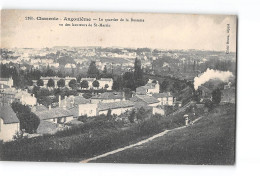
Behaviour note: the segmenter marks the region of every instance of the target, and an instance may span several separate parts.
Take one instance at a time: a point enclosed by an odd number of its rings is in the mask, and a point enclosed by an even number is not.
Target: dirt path
[[[111,155],[125,150],[128,149],[144,144],[153,140],[157,138],[161,137],[165,135],[169,132],[171,132],[181,129],[188,127],[186,126],[182,126],[171,130],[166,130],[151,137],[147,139],[141,141],[137,143],[129,145],[128,146],[117,149],[103,154],[101,155],[96,156],[85,160],[80,161],[80,163],[88,163],[90,161],[105,157],[109,155]],[[200,117],[191,122],[191,124],[193,124],[202,118],[203,117]]]

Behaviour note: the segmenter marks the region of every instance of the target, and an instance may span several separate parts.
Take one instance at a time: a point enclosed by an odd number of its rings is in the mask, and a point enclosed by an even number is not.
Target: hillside
[[[191,126],[178,130],[174,130],[159,138],[140,146],[135,147],[94,161],[95,162],[127,163],[163,163],[186,164],[218,164],[222,165],[227,164],[234,164],[235,152],[235,105],[231,104],[229,105],[221,106],[215,109],[214,112],[204,117],[199,121]]]

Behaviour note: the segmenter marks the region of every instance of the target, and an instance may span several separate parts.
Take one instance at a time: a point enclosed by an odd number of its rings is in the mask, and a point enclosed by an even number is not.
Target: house
[[[101,78],[99,81],[98,79],[99,83],[99,89],[113,90],[112,89],[113,83],[113,79],[111,78]]]
[[[63,124],[68,122],[72,120],[73,120],[73,114],[69,111],[60,107],[54,108],[49,107],[49,109],[45,110],[34,111],[35,114],[39,117],[40,121],[46,121],[54,123]]]
[[[99,104],[93,103],[88,103],[86,104],[82,104],[78,105],[78,116],[88,115],[86,116],[90,117],[93,116],[97,116],[98,114],[98,109],[97,111],[98,105]]]
[[[32,106],[36,105],[37,101],[37,99],[32,95],[26,91],[25,91],[18,89],[18,90],[14,88],[9,88],[2,90],[0,93],[0,104],[10,104],[15,101],[20,102],[20,103],[25,105]]]
[[[9,87],[13,87],[13,79],[11,78],[0,78],[0,84],[1,84],[5,85]]]
[[[120,101],[124,101],[125,99],[125,97],[124,92],[106,92],[99,94],[92,97],[91,98],[91,103],[101,103],[99,102],[105,103],[116,102]]]
[[[15,101],[15,100],[16,89],[14,88],[7,88],[2,90],[1,89],[0,96],[0,100],[1,100],[0,104],[10,104]]]
[[[63,108],[67,109],[71,108],[76,107],[81,104],[86,104],[91,102],[91,100],[89,99],[87,99],[81,96],[72,96],[74,95],[67,97],[66,95],[62,101],[60,95],[59,98],[59,107],[63,107]]]
[[[10,105],[6,104],[4,105],[0,105],[0,140],[3,140],[4,142],[12,140],[14,135],[18,132],[20,131],[20,124],[19,120]]]
[[[160,105],[168,105],[172,106],[173,104],[173,97],[169,92],[167,93],[156,93],[152,95],[153,97],[160,101]]]
[[[144,95],[146,94],[150,94],[159,93],[160,91],[160,86],[158,81],[157,80],[153,80],[149,79],[148,83],[144,86],[138,87],[136,89],[136,94]]]
[[[31,107],[36,105],[37,101],[37,100],[34,95],[34,94],[32,95],[26,91],[18,91],[15,95],[15,100],[18,100],[21,104],[31,106]]]
[[[79,116],[87,115],[88,117],[102,115],[102,114],[107,115],[109,109],[111,110],[111,114],[119,115],[134,108],[134,103],[126,100],[127,101],[121,101],[106,103],[96,103],[80,104],[78,107],[78,112]]]
[[[126,112],[127,111],[129,111],[133,109],[134,107],[134,103],[128,100],[124,101],[120,101],[109,103],[99,103],[98,106],[98,115],[105,114],[103,115],[107,115],[109,109],[111,110],[111,114],[114,115],[114,114],[116,115],[120,115]]]
[[[151,107],[155,107],[159,105],[160,105],[160,101],[154,97],[153,96],[145,95],[135,95],[134,97],[130,98],[130,102],[131,101],[135,103],[135,107],[138,108],[142,107],[146,107],[150,106]]]

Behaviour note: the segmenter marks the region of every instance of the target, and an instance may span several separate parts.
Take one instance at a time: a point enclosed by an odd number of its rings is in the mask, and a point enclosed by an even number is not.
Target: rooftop
[[[169,93],[154,93],[152,96],[156,98],[161,98],[170,97],[174,97]]]
[[[73,114],[69,111],[59,107],[55,108],[53,108],[49,110],[43,111],[36,111],[34,112],[40,119],[41,120],[54,119],[52,118],[64,117],[73,116]]]
[[[123,101],[108,103],[102,103],[98,104],[98,109],[101,110],[115,109],[120,108],[133,107],[134,105],[134,103],[130,101],[126,100],[127,101]]]
[[[160,101],[155,98],[156,97],[145,95],[137,95],[133,97],[130,99],[130,100],[134,102],[138,101],[139,100],[140,100],[148,104],[152,104],[157,103]]]
[[[19,119],[17,118],[16,114],[13,110],[11,106],[7,104],[3,105],[0,105],[0,109],[1,115],[0,113],[0,118],[2,118],[4,122],[4,124],[19,123]]]
[[[106,92],[102,93],[98,95],[93,96],[91,99],[123,99],[124,97],[122,92]]]
[[[8,81],[13,78],[0,78],[0,81]]]
[[[85,80],[88,81],[95,81],[97,79],[95,78],[81,78],[81,81]]]
[[[41,112],[42,111],[46,111],[49,109],[47,108],[43,105],[39,105],[37,106],[33,106],[31,109],[32,112],[37,112],[35,111]]]

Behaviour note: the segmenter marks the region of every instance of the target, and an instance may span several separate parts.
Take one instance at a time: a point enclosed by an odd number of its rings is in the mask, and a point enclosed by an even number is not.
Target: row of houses
[[[34,102],[30,105],[31,107],[31,111],[37,115],[40,120],[40,124],[36,132],[40,134],[50,133],[54,133],[60,129],[65,124],[73,122],[76,119],[81,116],[86,116],[88,117],[102,115],[107,115],[110,110],[112,115],[120,115],[128,111],[142,107],[146,109],[151,109],[154,114],[157,113],[163,114],[161,107],[165,105],[173,105],[173,96],[169,93],[159,93],[158,82],[153,82],[149,80],[146,86],[149,86],[149,89],[154,89],[153,91],[139,92],[138,87],[135,95],[127,101],[123,92],[107,92],[100,94],[94,96],[89,99],[85,99],[84,97],[80,96],[74,96],[64,97],[62,100],[60,95],[56,107],[46,107],[42,105],[37,104],[36,97],[29,95],[36,100],[32,100],[26,99],[25,102],[25,97],[28,93],[25,91],[16,92],[16,94],[8,94],[8,89],[3,90],[1,93],[5,95],[5,96],[14,95],[13,102],[21,93],[22,97],[19,100],[28,104],[28,102]],[[11,132],[9,131],[10,135],[3,139],[6,140],[11,140],[11,137],[16,133],[19,128],[19,122],[15,116],[11,108],[6,108],[7,111],[12,114],[15,120],[12,121],[12,128],[10,125]],[[7,112],[6,115],[2,119],[7,119],[9,115]],[[5,104],[1,104],[1,106],[11,106],[7,103]],[[1,129],[5,129],[5,125],[1,125]],[[8,124],[2,120],[2,124],[6,124]],[[6,136],[6,134],[2,134],[2,136]]]
[[[82,78],[81,81],[87,81],[88,83],[88,88],[86,88],[87,90],[92,89],[101,89],[112,90],[113,83],[113,79],[111,78],[102,78],[98,79],[94,78]],[[53,80],[54,82],[54,87],[57,88],[58,86],[58,81],[63,79],[65,84],[65,87],[69,87],[69,85],[70,81],[75,80],[77,79],[74,77],[67,77],[63,78],[55,76],[53,77],[40,77],[40,81],[41,79],[43,82],[43,87],[47,87],[49,80]],[[95,81],[98,81],[99,85],[98,87],[93,86],[93,82]],[[37,81],[39,80],[33,80],[33,85],[37,85]]]

